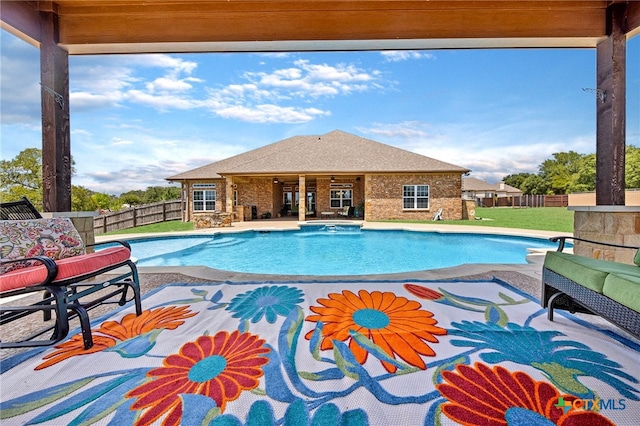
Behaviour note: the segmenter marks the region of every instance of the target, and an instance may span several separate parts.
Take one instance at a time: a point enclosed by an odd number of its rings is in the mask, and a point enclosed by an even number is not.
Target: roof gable
[[[434,172],[444,172],[467,173],[468,169],[341,131],[336,130],[323,135],[307,136],[296,136],[276,142],[166,179],[177,180],[218,177],[222,175],[291,173],[310,174],[335,173]]]

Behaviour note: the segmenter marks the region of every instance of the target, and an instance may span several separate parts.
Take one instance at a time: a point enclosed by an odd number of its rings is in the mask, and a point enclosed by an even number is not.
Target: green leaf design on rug
[[[582,398],[592,397],[591,391],[578,380],[582,376],[592,376],[614,387],[624,396],[633,400],[640,400],[640,390],[619,378],[635,384],[638,380],[621,370],[621,365],[609,359],[604,355],[579,342],[571,340],[554,340],[564,334],[556,331],[541,331],[529,326],[522,326],[511,322],[504,327],[492,322],[487,323],[464,321],[460,323],[452,323],[452,328],[448,334],[465,338],[466,340],[452,339],[451,344],[455,346],[473,347],[480,352],[480,358],[486,362],[496,364],[507,361],[528,365],[543,371],[550,381],[564,392],[571,393]]]

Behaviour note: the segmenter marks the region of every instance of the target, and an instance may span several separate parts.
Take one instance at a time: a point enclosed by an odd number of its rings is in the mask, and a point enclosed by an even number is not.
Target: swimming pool
[[[362,230],[358,227],[319,226],[313,227],[303,227],[299,230],[251,231],[210,235],[150,238],[129,241],[139,266],[203,266],[235,272],[292,275],[356,275],[406,272],[449,267],[472,263],[486,263],[525,264],[528,248],[556,248],[555,244],[544,239],[483,234],[427,232],[400,230]]]

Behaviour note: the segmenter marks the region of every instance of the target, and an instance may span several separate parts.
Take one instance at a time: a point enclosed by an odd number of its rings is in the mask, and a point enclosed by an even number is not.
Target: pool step
[[[231,246],[243,243],[247,240],[229,237],[224,237],[222,238],[217,238],[207,243],[203,248],[218,248]]]

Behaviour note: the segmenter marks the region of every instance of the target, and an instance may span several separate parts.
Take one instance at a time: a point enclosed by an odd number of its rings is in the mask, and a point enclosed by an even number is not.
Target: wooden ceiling
[[[607,36],[606,15],[608,5],[626,1],[504,0],[467,1],[463,0],[290,0],[155,0],[151,1],[93,0],[18,1],[2,0],[0,4],[2,27],[37,45],[40,39],[39,12],[53,12],[58,16],[59,44],[71,54],[245,51],[411,49],[528,47],[593,47]],[[638,34],[640,25],[640,2],[629,2],[627,17],[628,36]]]

